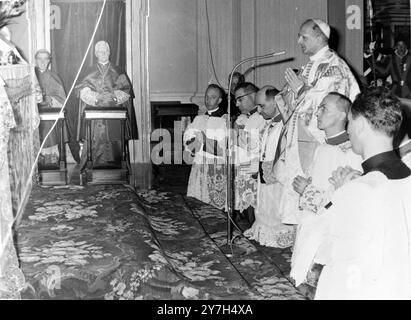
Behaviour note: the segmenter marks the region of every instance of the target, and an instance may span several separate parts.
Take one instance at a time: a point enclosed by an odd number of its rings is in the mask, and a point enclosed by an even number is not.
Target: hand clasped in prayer
[[[285,72],[285,79],[293,92],[296,94],[299,92],[304,85],[304,81],[298,76],[295,73],[291,68],[287,68]]]
[[[336,191],[338,189],[348,182],[357,178],[363,174],[359,171],[355,170],[349,166],[345,166],[347,167],[340,167],[332,173],[332,176],[329,180],[330,182],[334,187]]]

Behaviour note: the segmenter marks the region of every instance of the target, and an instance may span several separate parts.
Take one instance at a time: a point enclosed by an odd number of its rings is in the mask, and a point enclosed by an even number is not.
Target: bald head
[[[100,41],[96,43],[95,47],[95,51],[99,51],[104,50],[102,51],[109,50],[110,50],[109,44],[105,41]]]
[[[336,108],[347,115],[350,109],[352,104],[348,97],[337,92],[332,92],[328,94],[328,97],[333,101]]]
[[[256,99],[259,97],[265,98],[267,97],[266,95],[267,91],[271,90],[276,89],[275,87],[270,85],[265,85],[267,86],[264,86],[257,92]]]
[[[96,43],[95,48],[95,54],[99,63],[104,64],[108,63],[110,54],[110,48],[109,44],[105,41],[100,41]]]
[[[331,92],[323,99],[316,113],[317,119],[317,125],[320,130],[324,130],[327,136],[333,135],[343,131],[346,126],[348,113],[350,109],[351,105],[351,101],[345,96],[337,92]]]
[[[273,118],[279,113],[275,99],[275,97],[278,93],[279,91],[273,86],[268,85],[263,87],[257,92],[256,97],[256,103],[259,107],[259,111],[263,118],[267,120]]]

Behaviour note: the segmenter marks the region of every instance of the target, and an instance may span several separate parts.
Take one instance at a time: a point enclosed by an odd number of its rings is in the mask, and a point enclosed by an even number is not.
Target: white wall
[[[212,48],[217,77],[223,86],[227,86],[227,77],[234,65],[241,59],[278,50],[287,50],[287,54],[281,58],[294,58],[291,62],[259,68],[248,74],[247,79],[259,85],[272,84],[280,88],[284,85],[283,76],[286,67],[298,67],[304,64],[306,58],[301,53],[297,43],[297,35],[300,24],[308,18],[319,18],[327,20],[327,0],[207,0],[210,20],[210,29]],[[205,0],[150,0],[150,13],[148,42],[150,90],[150,99],[187,102],[192,101],[201,105],[205,88],[209,83],[217,81],[213,73],[209,50]],[[242,68],[243,72],[254,64],[250,63]],[[267,60],[262,63],[277,60]]]
[[[148,53],[149,58],[150,84],[152,100],[156,100],[156,94],[160,94],[164,96],[169,95],[171,100],[173,100],[173,95],[178,93],[180,97],[185,94],[189,97],[196,91],[197,55],[197,40],[196,1],[190,0],[151,0],[150,5]]]
[[[277,61],[288,58],[292,58],[295,60],[288,62],[271,66],[256,68],[255,75],[256,84],[260,86],[267,84],[272,84],[278,88],[281,89],[284,84],[284,72],[287,67],[298,68],[304,64],[307,58],[302,53],[299,46],[297,46],[297,36],[301,23],[310,18],[319,18],[327,21],[327,0],[290,0],[286,1],[282,0],[257,0],[257,17],[256,21],[257,29],[255,33],[256,43],[256,50],[255,54],[262,54],[276,51],[287,50],[286,54],[275,60],[266,60],[259,63],[265,63],[271,61]]]
[[[30,55],[31,55],[30,51],[29,38],[29,25],[26,17],[26,13],[23,13],[22,15],[13,19],[11,24],[8,27],[12,34],[12,42],[16,45],[23,56],[28,62],[31,58]]]

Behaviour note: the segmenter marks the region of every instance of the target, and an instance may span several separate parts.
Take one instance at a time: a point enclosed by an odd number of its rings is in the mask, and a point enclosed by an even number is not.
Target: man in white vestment
[[[261,141],[258,176],[257,195],[257,206],[255,214],[255,221],[251,228],[245,231],[244,234],[247,238],[258,241],[262,245],[281,248],[289,247],[294,243],[295,228],[291,225],[284,225],[281,221],[281,217],[278,205],[278,199],[280,198],[283,188],[282,182],[276,179],[276,174],[272,171],[275,152],[278,140],[283,124],[275,100],[275,95],[278,94],[278,90],[271,86],[265,86],[256,94],[256,102],[259,107],[259,111],[264,119],[268,121],[264,130]]]
[[[188,185],[187,196],[196,198],[204,202],[212,205],[220,209],[224,209],[226,205],[226,174],[225,157],[224,153],[226,140],[227,124],[227,117],[226,112],[221,105],[222,99],[224,92],[219,86],[212,84],[207,87],[205,98],[205,103],[207,110],[206,114],[196,116],[192,123],[187,127],[183,138],[185,147],[194,157]]]
[[[334,191],[334,186],[330,183],[329,179],[334,171],[340,167],[349,166],[354,169],[360,171],[362,161],[361,157],[352,151],[348,135],[346,131],[347,117],[351,104],[350,100],[346,97],[336,92],[332,92],[325,97],[319,106],[316,113],[318,128],[324,131],[326,136],[326,144],[322,144],[317,147],[312,164],[307,173],[308,177],[297,176],[294,180],[293,185],[294,189],[300,196],[299,206],[301,211],[301,217],[300,222],[297,228],[297,233],[291,263],[292,268],[290,275],[296,282],[297,286],[306,281],[306,277],[314,262],[317,247],[323,236],[327,221],[328,216],[324,207],[330,200],[331,195]]]
[[[234,142],[235,164],[235,181],[234,185],[235,209],[241,212],[246,211],[248,221],[250,225],[254,222],[254,213],[253,211],[256,206],[257,190],[257,180],[255,177],[258,172],[259,154],[260,148],[260,139],[264,129],[266,122],[258,111],[258,107],[255,102],[255,98],[258,88],[253,84],[245,81],[237,86],[234,93],[236,104],[241,113],[235,121],[234,126],[237,134],[237,138]]]
[[[286,84],[284,88],[276,98],[281,113],[285,124],[276,153],[274,164],[284,166],[279,162],[285,162],[286,169],[284,173],[285,189],[279,206],[283,212],[283,222],[289,224],[299,224],[298,208],[299,196],[292,187],[292,182],[297,175],[304,176],[311,164],[317,146],[326,142],[324,132],[317,127],[317,119],[314,115],[323,98],[330,92],[338,92],[346,96],[352,101],[360,91],[358,85],[346,62],[328,47],[328,41],[330,34],[330,26],[319,19],[311,19],[303,22],[298,35],[298,42],[302,49],[303,53],[309,56],[309,61],[297,74],[290,68],[286,69],[285,76]]]
[[[361,156],[363,160],[362,166],[364,173],[358,178],[359,173],[350,168],[340,168],[333,173],[332,183],[339,189],[335,191],[326,207],[330,222],[328,231],[320,248],[319,257],[324,266],[319,279],[315,299],[411,299],[411,240],[410,231],[411,206],[409,195],[403,188],[411,188],[411,171],[401,160],[393,148],[393,140],[401,125],[402,117],[400,102],[387,88],[378,87],[360,94],[354,102],[348,116],[348,131],[353,151]]]

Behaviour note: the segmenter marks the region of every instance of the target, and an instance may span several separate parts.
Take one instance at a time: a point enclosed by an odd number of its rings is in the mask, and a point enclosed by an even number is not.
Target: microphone
[[[252,61],[264,59],[278,56],[283,55],[286,53],[286,49],[282,51],[274,52],[258,56],[251,57],[243,60],[238,63],[234,68],[232,72],[233,73],[238,67],[247,62]]]
[[[263,55],[247,58],[239,62],[233,69],[230,75],[229,84],[229,89],[231,94],[231,87],[233,75],[237,68],[243,64],[247,62],[252,61],[258,60],[265,59],[278,56],[283,55],[286,53],[286,49],[282,51],[274,52]],[[228,99],[230,99],[230,95],[229,94]]]
[[[233,200],[232,187],[232,178],[231,155],[231,142],[230,138],[231,120],[231,88],[233,75],[237,68],[247,62],[276,57],[285,54],[286,50],[274,52],[263,55],[247,58],[239,62],[233,69],[231,73],[229,78],[228,95],[228,110],[227,133],[227,140],[226,144],[227,154],[226,158],[227,168],[227,212],[228,216],[227,233],[227,241],[229,245],[231,242],[232,236],[232,232],[231,228],[232,224]]]
[[[279,55],[283,55],[287,52],[285,50],[278,52],[274,52],[270,54],[272,57],[279,56]]]

